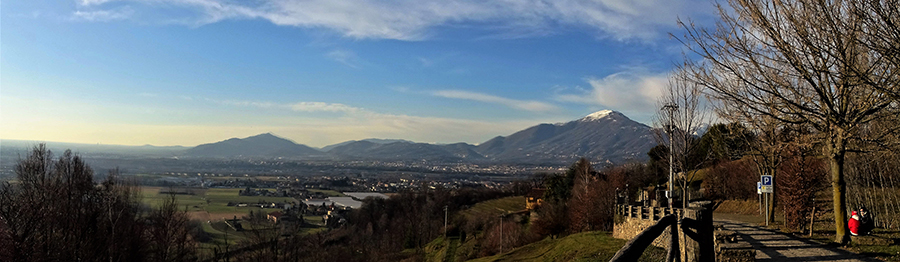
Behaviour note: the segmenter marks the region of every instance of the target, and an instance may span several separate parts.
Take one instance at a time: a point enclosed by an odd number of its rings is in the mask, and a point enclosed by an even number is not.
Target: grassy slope
[[[522,247],[517,248],[505,253],[473,260],[471,261],[607,261],[625,244],[625,240],[612,238],[609,233],[600,231],[587,232],[580,233],[557,239],[548,238]],[[662,261],[665,257],[665,250],[654,247],[649,247],[640,261]]]
[[[503,254],[475,259],[477,261],[607,261],[623,246],[626,241],[612,238],[609,233],[597,231],[576,234],[558,239],[552,239],[548,238],[531,244],[514,249]],[[469,236],[466,241],[461,243],[458,237],[451,237],[447,239],[441,238],[436,239],[425,247],[425,260],[430,261],[456,261],[459,256],[467,250],[478,248],[473,246],[478,235]],[[482,216],[495,217],[501,214],[523,210],[525,206],[523,195],[481,202],[462,212],[462,214],[468,217]],[[658,248],[650,247],[641,261],[658,261],[664,259],[665,251]]]
[[[477,217],[497,217],[501,214],[525,210],[525,196],[513,196],[504,198],[485,201],[476,204],[470,208],[463,211],[461,213],[468,218]]]

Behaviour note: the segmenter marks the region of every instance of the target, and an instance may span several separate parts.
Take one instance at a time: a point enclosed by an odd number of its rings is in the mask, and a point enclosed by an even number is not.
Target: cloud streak
[[[124,20],[130,18],[134,12],[131,8],[124,7],[122,8],[105,10],[85,11],[78,10],[73,13],[73,18],[76,20],[81,20],[93,22],[106,22],[111,21]]]
[[[579,89],[572,91],[559,91],[555,97],[556,101],[578,103],[624,111],[634,112],[644,115],[652,115],[656,110],[656,103],[665,92],[668,81],[668,72],[654,73],[641,69],[631,69],[600,78],[594,77],[589,77],[584,80],[589,84],[590,89]]]
[[[632,39],[651,40],[663,35],[667,29],[675,28],[676,17],[706,14],[711,11],[696,6],[708,6],[707,1],[693,0],[583,0],[565,1],[519,0],[482,1],[470,0],[346,0],[342,1],[324,0],[268,0],[246,1],[210,0],[79,0],[81,6],[103,7],[113,2],[125,2],[131,6],[142,6],[146,12],[166,12],[158,9],[187,9],[198,15],[194,17],[177,17],[173,20],[191,20],[196,26],[231,19],[263,19],[277,25],[316,29],[326,29],[347,37],[359,39],[379,39],[420,40],[428,38],[437,27],[471,23],[484,25],[491,30],[490,34],[506,37],[525,37],[550,34],[562,28],[592,28],[599,36],[622,40]],[[185,12],[168,12],[182,14]]]
[[[434,97],[435,96],[447,98],[469,100],[487,103],[499,104],[510,108],[535,112],[550,112],[559,110],[559,108],[553,105],[547,103],[536,101],[518,100],[491,95],[480,93],[457,90],[441,90],[433,92]]]
[[[359,68],[358,63],[358,57],[355,52],[348,50],[338,49],[327,53],[325,56],[328,58],[338,62],[352,68]]]

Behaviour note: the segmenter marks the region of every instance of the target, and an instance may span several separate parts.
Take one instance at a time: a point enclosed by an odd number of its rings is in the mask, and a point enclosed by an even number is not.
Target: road
[[[738,241],[745,241],[751,245],[756,251],[756,261],[767,261],[772,262],[789,261],[793,262],[808,261],[880,261],[875,259],[870,258],[843,250],[786,234],[757,226],[749,223],[726,220],[716,220],[715,224],[722,224],[726,230],[735,231],[742,239]]]

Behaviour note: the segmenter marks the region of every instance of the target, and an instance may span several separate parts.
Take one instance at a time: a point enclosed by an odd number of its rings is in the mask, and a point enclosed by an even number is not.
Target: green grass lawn
[[[565,237],[557,239],[553,239],[549,238],[496,255],[492,256],[479,258],[471,261],[480,261],[484,262],[491,261],[609,261],[616,252],[625,244],[626,240],[616,239],[612,237],[609,233],[600,231],[595,231],[575,234]],[[650,245],[639,261],[661,261],[665,259],[665,250]]]
[[[307,215],[303,216],[303,218],[307,223],[320,226],[324,226],[323,219],[323,217],[321,216],[310,215]]]
[[[476,204],[470,208],[463,211],[461,213],[468,218],[477,217],[497,217],[501,214],[509,213],[524,210],[525,208],[525,196],[513,196],[509,197],[485,201]]]
[[[174,195],[180,207],[185,207],[188,212],[203,214],[209,215],[214,221],[223,216],[241,216],[249,213],[250,210],[254,210],[259,208],[253,207],[246,207],[228,206],[229,202],[241,203],[274,202],[287,202],[292,203],[296,202],[293,198],[287,197],[244,196],[239,196],[238,193],[241,189],[226,188],[214,188],[203,190],[197,190],[198,193],[194,195]],[[170,195],[166,194],[158,194],[161,188],[157,187],[142,187],[142,202],[152,207],[158,207]],[[271,209],[265,208],[265,212],[271,212],[280,209]],[[197,214],[192,217],[199,219]]]

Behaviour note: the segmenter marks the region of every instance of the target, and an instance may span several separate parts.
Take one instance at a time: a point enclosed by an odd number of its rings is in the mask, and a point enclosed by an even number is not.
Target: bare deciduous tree
[[[682,23],[686,33],[682,39],[690,50],[703,59],[687,63],[691,80],[709,89],[712,96],[722,102],[773,118],[783,123],[810,125],[817,131],[830,167],[835,215],[836,242],[848,243],[844,165],[846,154],[855,150],[849,147],[852,141],[858,139],[861,126],[890,114],[897,101],[885,91],[896,90],[896,72],[889,70],[882,53],[861,41],[870,31],[866,25],[867,18],[858,6],[865,0],[835,1],[796,0],[792,1],[767,0],[728,0],[730,9],[719,5],[720,20],[712,30]]]
[[[661,144],[666,144],[670,149],[672,162],[675,171],[679,172],[675,180],[668,183],[679,183],[682,190],[682,207],[686,207],[690,197],[689,192],[689,186],[693,181],[699,169],[709,158],[709,153],[699,145],[699,136],[704,124],[707,124],[708,113],[703,98],[702,88],[686,78],[685,71],[677,71],[669,80],[666,92],[659,102],[660,110],[657,114],[655,125],[664,127],[666,135],[657,133],[657,138]]]
[[[33,148],[27,157],[19,160],[15,168],[18,182],[0,184],[0,261],[188,261],[195,260],[192,248],[194,244],[185,227],[187,218],[185,214],[174,209],[174,198],[170,209],[153,211],[148,218],[143,213],[136,188],[119,180],[114,171],[98,186],[93,180],[93,171],[80,156],[67,151],[57,158],[42,144]],[[147,235],[160,236],[151,240],[145,239]],[[165,234],[153,234],[161,231]]]

